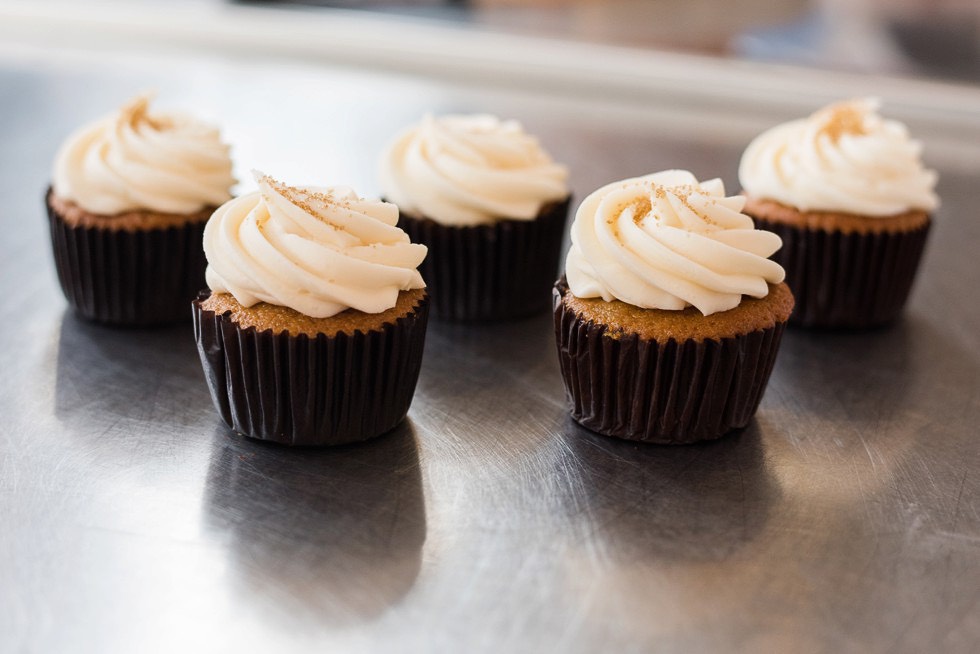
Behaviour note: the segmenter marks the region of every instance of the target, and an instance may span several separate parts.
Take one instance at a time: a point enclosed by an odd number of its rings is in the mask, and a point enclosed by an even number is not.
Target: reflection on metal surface
[[[597,541],[613,562],[630,566],[654,563],[665,565],[675,562],[721,561],[733,556],[763,528],[773,507],[780,499],[779,486],[766,466],[759,426],[754,421],[745,429],[717,441],[685,447],[647,446],[601,437],[569,421],[563,436],[579,472],[586,508],[568,507],[588,516]]]
[[[375,620],[409,592],[420,570],[422,548],[426,529],[421,477],[415,435],[408,420],[387,435],[359,445],[312,451],[287,449],[248,440],[230,433],[223,426],[217,429],[206,482],[204,518],[208,536],[228,543],[233,592],[256,606],[256,611],[290,622],[316,621],[336,627]]]

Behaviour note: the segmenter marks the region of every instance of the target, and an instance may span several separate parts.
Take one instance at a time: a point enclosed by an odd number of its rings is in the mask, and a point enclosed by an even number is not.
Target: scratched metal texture
[[[294,182],[350,182],[365,193],[377,192],[373,160],[388,136],[426,111],[489,111],[520,118],[570,170],[576,196],[614,179],[676,166],[723,177],[733,190],[740,144],[670,129],[525,91],[506,93],[361,71],[302,67],[255,60],[135,61],[37,53],[0,57],[0,168],[0,652],[324,652],[975,652],[980,649],[980,308],[979,189],[975,176],[942,170],[942,206],[906,316],[889,330],[843,334],[788,331],[760,412],[747,429],[713,444],[683,447],[638,446],[589,434],[567,418],[549,317],[482,326],[431,324],[418,391],[407,422],[392,434],[366,444],[327,451],[293,451],[249,442],[230,434],[212,409],[188,325],[152,330],[111,329],[85,323],[68,312],[55,280],[41,202],[55,148],[70,130],[146,88],[159,88],[162,103],[220,117],[243,171],[255,166]]]

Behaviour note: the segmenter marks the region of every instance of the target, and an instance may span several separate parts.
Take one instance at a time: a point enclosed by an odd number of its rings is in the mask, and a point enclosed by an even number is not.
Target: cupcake
[[[934,191],[937,174],[924,168],[920,158],[921,144],[909,138],[906,126],[878,115],[878,101],[866,99],[833,104],[804,119],[782,124],[760,135],[747,147],[739,166],[739,178],[748,200],[745,209],[759,227],[779,234],[785,245],[774,257],[786,270],[786,279],[798,302],[790,323],[807,327],[864,328],[887,324],[899,315],[908,297],[924,248],[933,213],[940,204]]]
[[[290,187],[257,172],[258,190],[225,203],[210,217],[204,232],[208,288],[193,302],[194,334],[214,404],[228,427],[248,437],[290,445],[334,445],[373,438],[394,428],[407,414],[420,370],[429,302],[418,267],[426,255],[426,247],[411,243],[406,233],[397,227],[398,208],[385,202],[362,199],[349,188]]]
[[[778,235],[754,229],[751,218],[741,213],[744,197],[726,197],[720,179],[700,182],[688,171],[673,170],[608,184],[589,195],[578,208],[571,230],[572,244],[566,260],[566,275],[554,287],[554,316],[560,366],[573,419],[589,429],[608,436],[658,443],[686,443],[717,438],[732,430],[745,427],[757,410],[773,366],[783,330],[793,307],[793,296],[783,282],[784,270],[768,257],[781,247]]]
[[[69,136],[56,155],[52,186],[45,195],[58,280],[71,307],[85,319],[119,325],[148,325],[189,319],[187,307],[203,284],[206,262],[200,246],[205,223],[216,207],[231,198],[230,188],[234,183],[228,146],[221,141],[218,129],[182,114],[150,112],[148,95],[136,98],[113,115],[86,126]]]
[[[379,169],[383,196],[400,207],[403,227],[413,240],[428,245],[430,252],[421,269],[433,298],[433,315],[446,320],[483,321],[517,318],[547,310],[551,285],[556,277],[570,198],[565,167],[554,163],[535,138],[527,134],[517,121],[502,121],[490,115],[449,115],[436,118],[427,115],[420,124],[401,133],[384,151]]]

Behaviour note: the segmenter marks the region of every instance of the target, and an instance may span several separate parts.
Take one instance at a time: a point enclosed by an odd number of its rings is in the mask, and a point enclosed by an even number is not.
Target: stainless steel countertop
[[[37,54],[0,57],[0,309],[0,652],[256,651],[623,652],[974,652],[980,649],[980,322],[976,175],[943,168],[939,190],[944,200],[906,316],[889,330],[844,334],[788,331],[766,396],[750,428],[713,444],[684,447],[639,446],[592,435],[567,418],[549,317],[481,327],[431,323],[422,375],[407,423],[374,442],[327,451],[295,451],[249,442],[228,433],[211,406],[189,325],[144,331],[111,329],[84,323],[67,311],[53,272],[41,201],[54,151],[67,132],[149,86],[159,88],[161,102],[219,119],[244,170],[257,165],[289,181],[351,182],[364,193],[375,192],[374,157],[388,136],[426,111],[483,110],[520,118],[571,171],[578,197],[606,181],[669,167],[688,167],[701,177],[721,175],[734,191],[737,159],[744,140],[719,137],[723,124],[704,130],[615,114],[539,94],[480,90],[396,75],[249,61],[120,61]]]

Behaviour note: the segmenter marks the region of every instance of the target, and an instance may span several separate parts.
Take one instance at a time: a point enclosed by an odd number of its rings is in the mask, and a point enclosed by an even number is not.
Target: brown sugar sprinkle
[[[655,197],[662,200],[666,199],[668,192],[686,204],[688,204],[690,196],[694,194],[703,194],[702,188],[692,185],[684,185],[668,187],[652,184],[652,190]]]
[[[690,195],[689,191],[681,187],[676,187],[672,189],[672,195],[684,204],[688,205]]]
[[[859,105],[852,102],[834,104],[824,110],[826,114],[825,121],[819,132],[827,135],[835,144],[843,135],[862,135],[867,133],[863,126],[862,115]]]
[[[309,200],[317,200],[326,204],[337,204],[331,193],[322,193],[299,188],[291,187],[275,179],[268,175],[263,175],[261,181],[266,183],[280,194],[286,197],[293,203],[310,213],[316,215],[309,204]]]
[[[718,226],[717,222],[713,220],[707,215],[703,214],[695,209],[691,203],[691,195],[697,195],[703,198],[706,197],[702,189],[691,185],[686,185],[673,188],[672,190],[679,201],[701,219],[704,223],[714,226]],[[716,204],[716,200],[711,200],[712,204]]]
[[[696,194],[705,198],[713,205],[717,204],[717,200],[706,196],[701,188],[693,185],[687,185],[672,187],[666,187],[650,181],[649,188],[652,195],[659,200],[667,199],[668,192],[673,195],[694,213],[708,224],[717,226],[716,222],[696,211],[691,204],[691,196]],[[634,209],[633,220],[635,224],[639,225],[645,217],[653,212],[653,205],[650,197],[641,197],[627,203],[622,204],[616,207],[614,215],[620,215],[629,208]],[[611,218],[606,220],[606,223],[612,225],[615,219]],[[624,184],[622,188],[625,189],[629,187]]]
[[[645,197],[636,199],[632,204],[628,205],[633,208],[633,222],[639,226],[642,221],[652,210],[652,204],[649,198]]]
[[[331,192],[326,193],[293,187],[287,185],[267,175],[263,175],[260,179],[286,198],[293,204],[327,225],[339,231],[343,231],[341,227],[329,221],[324,215],[313,208],[309,201],[314,200],[324,204],[338,206],[351,210],[350,201],[338,201]]]

